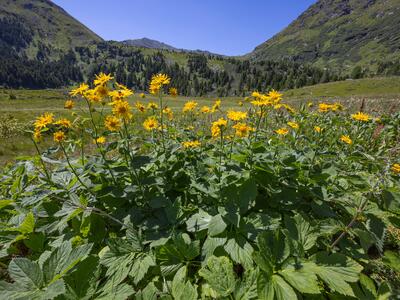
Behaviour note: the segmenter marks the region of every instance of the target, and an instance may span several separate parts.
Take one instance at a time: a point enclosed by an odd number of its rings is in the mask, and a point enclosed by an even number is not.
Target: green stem
[[[39,156],[40,161],[42,165],[43,169],[44,172],[48,181],[51,182],[51,179],[46,167],[46,166],[42,158],[42,155],[36,142],[33,138],[31,138],[38,154]]]
[[[59,144],[66,158],[68,165],[73,173],[76,177],[79,182],[90,194],[94,195],[93,193],[88,187],[80,178],[75,169],[70,162],[68,155],[62,143],[63,142],[59,142]]]

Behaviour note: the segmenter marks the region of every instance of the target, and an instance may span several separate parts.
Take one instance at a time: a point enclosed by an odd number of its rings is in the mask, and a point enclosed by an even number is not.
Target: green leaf
[[[298,299],[296,293],[288,283],[278,275],[273,275],[271,280],[272,280],[275,292],[276,298],[278,300],[285,300],[289,299],[294,300]]]
[[[51,283],[57,280],[63,276],[82,260],[86,258],[89,254],[91,250],[92,246],[91,244],[85,244],[76,248],[72,249],[71,242],[67,241],[62,243],[50,256],[43,264],[43,269],[46,281]]]
[[[347,296],[354,296],[354,293],[349,283],[356,282],[359,280],[359,276],[363,268],[363,267],[353,260],[343,255],[337,253],[330,255],[325,252],[319,252],[311,258],[314,260],[315,264],[310,263],[307,265],[307,269],[316,274],[328,285],[331,290]]]
[[[318,237],[316,230],[312,227],[310,223],[303,218],[299,213],[293,217],[285,217],[285,226],[288,231],[290,237],[293,241],[297,241],[297,248],[302,247],[301,255],[303,255],[305,251],[311,249],[315,244]]]
[[[9,274],[12,279],[19,285],[23,286],[25,290],[34,289],[39,289],[43,286],[44,282],[43,274],[38,263],[33,262],[26,258],[14,258],[10,263],[8,269]]]
[[[259,251],[253,253],[253,258],[257,265],[267,274],[272,275],[275,269],[279,269],[279,265],[285,261],[289,257],[290,253],[290,249],[289,245],[286,241],[286,239],[280,230],[274,231],[268,231],[261,233],[257,236],[257,244]]]
[[[227,225],[220,214],[219,214],[212,217],[210,223],[209,221],[208,230],[208,234],[211,236],[215,236],[220,234],[224,232],[227,226]]]
[[[259,272],[257,268],[253,268],[245,271],[243,280],[237,284],[237,285],[234,292],[234,299],[237,300],[249,300],[256,299],[258,298],[257,289],[257,283]]]
[[[299,264],[291,264],[285,267],[283,270],[279,271],[279,273],[289,284],[302,293],[313,294],[319,294],[320,292],[318,284],[318,279],[312,269],[307,268],[307,262],[303,266],[300,262]]]
[[[281,277],[278,275],[274,275],[270,276],[265,273],[261,273],[258,280],[257,286],[259,299],[262,300],[275,300],[273,299],[282,300],[292,299],[294,300],[298,299],[296,294],[292,287]]]
[[[186,222],[187,230],[190,232],[196,232],[208,229],[209,224],[212,218],[208,213],[203,210],[200,209],[199,212],[190,217]]]
[[[204,278],[209,285],[216,293],[220,297],[226,297],[233,293],[235,289],[236,283],[232,262],[226,257],[218,257],[212,256],[207,260],[207,265],[199,270],[199,275]]]
[[[31,212],[29,212],[26,216],[24,220],[18,228],[19,231],[23,234],[28,234],[34,232],[35,220],[33,213]]]
[[[0,210],[4,208],[5,207],[9,206],[15,202],[12,200],[0,200]]]
[[[147,255],[142,255],[137,258],[136,259],[129,273],[129,276],[133,277],[134,284],[138,284],[144,277],[148,271],[151,266],[155,266],[156,264],[154,260],[151,256]]]
[[[186,266],[184,266],[176,273],[172,282],[172,296],[177,300],[196,300],[198,299],[198,295],[197,291],[196,286],[194,286],[188,281],[186,281],[186,276],[187,270]]]
[[[259,277],[257,283],[257,290],[258,296],[260,300],[274,300],[275,298],[275,292],[273,283],[272,278],[272,276],[270,276],[266,273],[262,273]]]
[[[223,237],[213,237],[207,236],[207,237],[203,245],[202,252],[203,257],[204,255],[204,262],[206,262],[209,257],[213,255],[215,250],[219,247],[223,247],[227,240],[227,238]]]
[[[250,207],[252,206],[256,199],[257,195],[257,185],[254,179],[249,179],[242,184],[239,189],[238,202],[238,203],[241,213],[243,213],[247,212]]]
[[[252,255],[253,251],[253,247],[248,243],[246,239],[239,235],[234,238],[229,239],[227,243],[226,243],[224,247],[225,251],[229,254],[233,261],[234,261],[243,265],[245,269],[251,268],[253,264]]]
[[[122,283],[111,289],[102,292],[99,296],[94,299],[98,300],[125,300],[135,293],[135,290],[129,285],[125,283]]]
[[[385,251],[383,258],[383,263],[389,267],[390,268],[397,271],[398,272],[400,272],[400,255],[397,253],[387,250],[389,251]]]

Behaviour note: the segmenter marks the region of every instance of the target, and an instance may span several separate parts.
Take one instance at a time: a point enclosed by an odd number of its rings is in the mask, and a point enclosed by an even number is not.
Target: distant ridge
[[[196,50],[180,49],[159,41],[151,39],[144,37],[145,38],[137,39],[133,39],[127,40],[120,42],[126,45],[137,47],[153,49],[167,50],[179,52],[185,52],[202,54],[211,55],[224,56],[224,55],[213,53],[209,51],[203,50]]]
[[[139,47],[155,49],[160,49],[167,50],[178,51],[178,49],[170,45],[154,40],[144,37],[145,38],[137,39],[133,39],[122,41],[122,43],[127,45]]]

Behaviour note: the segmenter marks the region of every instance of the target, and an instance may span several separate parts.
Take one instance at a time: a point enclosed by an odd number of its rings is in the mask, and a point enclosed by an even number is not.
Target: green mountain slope
[[[39,52],[46,52],[42,55],[49,54],[53,56],[61,52],[65,52],[76,46],[84,46],[94,42],[102,41],[101,38],[71,16],[60,7],[48,0],[2,0],[0,3],[0,21],[2,26],[0,26],[0,37],[7,35],[7,31],[11,35],[9,28],[18,29],[14,34],[14,39],[21,38],[21,31],[25,41],[21,45],[28,57],[35,58]],[[15,47],[15,42],[9,36],[9,44]]]
[[[314,63],[320,66],[330,66],[349,70],[357,64],[362,65],[376,65],[378,61],[395,59],[400,58],[400,0],[320,0],[307,10],[284,30],[255,49],[250,55],[253,60],[258,61],[265,59],[274,59],[289,58],[298,61],[305,61]]]

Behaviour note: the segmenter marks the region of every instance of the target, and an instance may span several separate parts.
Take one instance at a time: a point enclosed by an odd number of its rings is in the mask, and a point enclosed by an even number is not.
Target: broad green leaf
[[[33,232],[34,230],[35,224],[35,220],[34,216],[32,212],[29,212],[26,216],[24,220],[18,228],[19,231],[23,234],[28,234]]]
[[[179,300],[197,300],[198,296],[196,286],[194,286],[188,281],[186,281],[186,275],[187,271],[186,266],[184,266],[176,273],[172,282],[172,295],[174,299]]]
[[[285,217],[285,226],[289,233],[290,238],[298,243],[298,247],[302,247],[302,256],[305,251],[310,249],[315,245],[318,235],[315,230],[308,221],[306,221],[299,213],[293,217]]]
[[[0,210],[4,208],[5,207],[9,206],[15,202],[12,200],[0,200]]]
[[[259,272],[257,268],[250,269],[245,272],[242,281],[238,282],[234,292],[234,299],[237,300],[247,300],[258,299],[257,288],[257,283]]]
[[[296,294],[295,292],[289,284],[281,277],[277,275],[273,275],[271,279],[273,283],[275,293],[276,297],[277,300],[285,300],[289,299],[294,300],[298,299]]]
[[[226,257],[218,257],[212,256],[207,260],[207,265],[199,270],[199,275],[204,278],[211,288],[216,292],[219,297],[226,297],[233,293],[235,289],[236,283],[232,262]]]
[[[278,272],[289,284],[302,293],[313,294],[319,294],[320,292],[318,284],[318,278],[312,270],[313,269],[309,270],[307,263],[303,264],[299,263],[299,265],[293,264],[287,266],[282,270]]]
[[[103,291],[100,295],[95,298],[97,300],[125,300],[127,299],[135,293],[135,290],[129,285],[125,283],[122,283],[113,288],[109,290]]]
[[[343,255],[335,253],[330,255],[325,252],[320,252],[312,257],[315,264],[311,263],[311,262],[307,264],[307,270],[316,274],[328,285],[331,290],[347,296],[354,296],[354,293],[349,283],[356,282],[359,280],[359,276],[363,268],[363,267],[353,260]]]
[[[387,250],[389,251],[385,251],[383,258],[383,263],[392,269],[398,271],[396,272],[400,272],[400,257],[399,253],[393,252],[395,251],[391,251]]]
[[[252,255],[253,251],[253,247],[248,243],[246,239],[239,235],[238,235],[234,238],[232,238],[228,240],[224,247],[225,250],[232,259],[234,262],[242,264],[245,269],[251,268],[253,264]]]
[[[151,256],[147,255],[142,255],[137,258],[136,259],[132,266],[130,271],[129,274],[133,279],[134,283],[137,284],[142,280],[148,271],[151,266],[155,266],[156,264],[154,260]]]
[[[257,240],[257,245],[261,254],[273,263],[273,265],[277,265],[282,263],[289,257],[290,253],[290,248],[286,240],[287,240],[280,230],[273,231],[275,232],[269,231],[265,232],[258,235]]]
[[[215,250],[219,247],[220,247],[224,246],[227,240],[227,238],[223,237],[215,237],[207,236],[207,237],[203,245],[202,252],[202,256],[204,256],[204,263],[206,262],[209,257],[213,255]]]
[[[11,261],[8,268],[9,274],[12,279],[17,283],[22,286],[26,289],[39,289],[43,286],[44,282],[43,274],[38,263],[33,262],[26,258],[16,258]]]
[[[272,276],[270,276],[266,273],[262,272],[259,277],[257,281],[257,290],[258,296],[260,300],[274,300],[275,298],[275,292],[274,285],[272,280]]]
[[[190,217],[186,222],[187,230],[190,232],[194,232],[201,231],[207,229],[212,218],[208,213],[203,210],[200,209],[199,212]]]
[[[46,281],[51,283],[57,280],[63,276],[82,260],[86,258],[89,254],[91,250],[92,246],[91,244],[85,244],[76,248],[72,249],[71,242],[67,241],[62,243],[50,256],[43,264],[43,269]]]
[[[220,214],[219,214],[212,217],[211,220],[208,225],[208,234],[211,236],[215,236],[220,234],[224,232],[227,226],[227,225]]]

